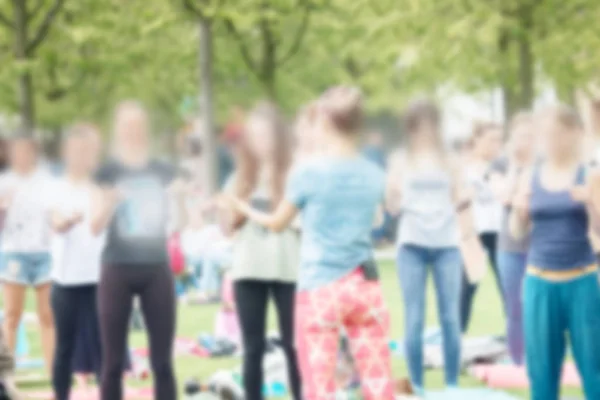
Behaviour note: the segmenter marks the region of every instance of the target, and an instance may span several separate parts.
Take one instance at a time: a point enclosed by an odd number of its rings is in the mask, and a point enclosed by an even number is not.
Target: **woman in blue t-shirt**
[[[335,370],[339,336],[343,329],[347,334],[359,374],[364,398],[368,400],[390,400],[394,398],[389,346],[389,316],[377,277],[370,234],[384,196],[384,174],[379,168],[363,158],[358,148],[358,140],[362,119],[362,98],[359,90],[349,87],[337,87],[327,91],[320,99],[315,125],[324,143],[323,154],[299,163],[288,178],[284,199],[273,214],[264,213],[237,199],[230,199],[235,207],[254,221],[274,231],[280,231],[290,225],[300,211],[302,219],[302,243],[296,314],[297,345],[303,382],[304,400],[332,399],[335,394]]]

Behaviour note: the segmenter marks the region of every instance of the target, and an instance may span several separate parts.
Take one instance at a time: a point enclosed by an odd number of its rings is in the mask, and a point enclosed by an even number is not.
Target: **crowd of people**
[[[104,151],[99,128],[89,124],[74,124],[63,138],[60,172],[43,165],[39,145],[32,137],[18,136],[8,140],[8,162],[0,176],[1,248],[0,276],[4,298],[3,339],[7,355],[14,352],[27,289],[35,289],[45,362],[50,367],[55,400],[68,400],[78,357],[97,376],[102,400],[123,399],[123,375],[128,366],[127,338],[134,299],[138,298],[149,340],[155,400],[172,400],[178,397],[172,362],[177,303],[170,245],[178,239],[192,269],[201,275],[199,287],[206,301],[219,296],[221,266],[228,265],[243,351],[243,383],[246,400],[264,399],[262,361],[266,346],[268,300],[275,302],[281,346],[287,360],[290,393],[297,400],[334,400],[336,392],[336,360],[341,336],[349,343],[365,400],[393,400],[400,389],[424,397],[423,337],[428,274],[432,272],[443,341],[445,381],[450,392],[459,385],[461,338],[467,331],[482,269],[492,268],[506,317],[508,345],[513,363],[527,366],[533,400],[558,400],[561,368],[569,342],[582,380],[586,399],[600,399],[600,289],[594,236],[600,236],[600,176],[586,150],[586,135],[576,112],[562,105],[539,112],[519,112],[506,127],[491,123],[476,123],[469,141],[457,152],[444,143],[442,115],[433,101],[419,100],[411,103],[401,115],[403,138],[388,157],[381,153],[383,137],[374,133],[363,148],[363,96],[357,88],[341,86],[332,88],[299,111],[294,124],[288,124],[276,106],[262,102],[244,116],[243,124],[228,128],[227,142],[231,147],[231,175],[219,177],[224,189],[208,199],[200,181],[189,176],[202,163],[187,163],[184,168],[158,160],[152,155],[148,112],[137,102],[125,102],[116,107],[110,150]],[[383,296],[373,244],[381,234],[381,225],[396,224],[397,274],[403,296],[405,341],[410,387],[401,387],[391,373],[390,312]],[[190,153],[201,158],[202,147],[193,147]]]

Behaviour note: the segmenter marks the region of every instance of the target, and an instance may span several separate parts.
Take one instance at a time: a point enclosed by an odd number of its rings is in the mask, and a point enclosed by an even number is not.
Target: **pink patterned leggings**
[[[346,332],[354,360],[360,376],[361,388],[365,400],[394,400],[394,387],[391,369],[391,356],[389,348],[389,330],[390,324],[389,313],[384,304],[381,287],[378,282],[365,280],[361,270],[357,269],[344,278],[324,287],[308,291],[302,291],[297,294],[296,317],[296,338],[299,361],[303,383],[303,399],[308,400],[334,400],[336,390],[335,375],[340,335],[342,330]]]

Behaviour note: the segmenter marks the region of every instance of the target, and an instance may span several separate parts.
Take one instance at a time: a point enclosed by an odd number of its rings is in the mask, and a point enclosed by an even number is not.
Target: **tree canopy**
[[[21,116],[30,125],[51,131],[80,118],[103,122],[119,99],[136,98],[148,105],[161,130],[175,130],[196,108],[201,81],[199,71],[199,27],[186,5],[186,1],[210,19],[213,35],[214,107],[218,121],[226,117],[233,105],[249,106],[261,97],[273,98],[290,112],[329,86],[342,82],[357,84],[366,92],[371,109],[396,109],[416,93],[433,93],[439,86],[449,84],[467,92],[502,87],[508,112],[531,105],[536,92],[544,85],[554,85],[564,101],[571,102],[574,91],[598,79],[600,32],[600,2],[593,0],[512,0],[502,1],[456,0],[241,0],[0,0],[0,114]]]

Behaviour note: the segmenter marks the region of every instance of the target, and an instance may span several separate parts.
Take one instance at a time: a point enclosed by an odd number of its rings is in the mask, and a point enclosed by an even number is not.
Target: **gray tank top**
[[[498,246],[499,250],[511,253],[526,253],[529,246],[529,235],[527,235],[521,239],[515,239],[510,232],[509,223],[511,208],[504,205],[501,226],[499,231],[498,240]],[[509,162],[507,158],[501,158],[494,162],[491,167],[491,171],[504,175],[508,174],[509,170]],[[519,171],[516,176],[518,176],[523,171]]]
[[[401,216],[398,229],[398,245],[409,244],[432,248],[458,247],[458,228],[454,203],[452,197],[452,178],[448,171],[438,168],[426,171],[417,171],[403,170]]]

